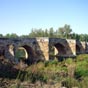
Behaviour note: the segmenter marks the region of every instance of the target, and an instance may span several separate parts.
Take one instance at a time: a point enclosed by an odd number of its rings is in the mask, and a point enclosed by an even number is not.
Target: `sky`
[[[34,28],[40,29],[38,28],[46,29],[46,28],[48,29],[52,27],[56,30],[60,27],[62,27],[66,24],[70,25],[71,29],[72,27],[73,32],[80,34],[88,34],[88,30],[87,25],[88,27],[88,0],[0,0],[0,34],[6,35],[8,33],[16,33],[18,35],[25,35],[30,33],[33,27]]]

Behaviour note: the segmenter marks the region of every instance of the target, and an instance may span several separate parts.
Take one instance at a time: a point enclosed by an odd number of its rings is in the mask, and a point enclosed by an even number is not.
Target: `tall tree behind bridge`
[[[58,37],[63,38],[71,38],[71,35],[70,37],[72,30],[70,27],[70,25],[65,24],[64,27],[62,27],[58,28],[57,33],[58,31]]]
[[[23,35],[19,36],[15,33],[9,34],[9,33],[4,36],[5,35],[0,34],[0,38],[5,38],[3,37],[8,38],[19,38],[17,37],[26,38],[31,38],[40,37],[44,37],[57,38],[63,38],[68,39],[66,38],[70,39],[68,38],[73,39],[74,39],[82,41],[88,41],[88,34],[81,34],[73,33],[71,27],[70,29],[70,25],[65,24],[64,26],[59,28],[56,30],[52,27],[49,29],[45,29],[39,28],[41,29],[33,28],[29,34],[27,35]]]
[[[58,28],[57,33],[57,37],[62,38],[66,37],[65,36],[65,32],[63,27],[59,27],[61,28]]]
[[[2,36],[4,35],[0,34],[0,38],[4,37]]]
[[[70,33],[71,35],[72,29],[71,30],[70,25],[65,24],[64,29],[65,33],[65,37],[68,38],[70,38]]]
[[[9,34],[9,33],[4,36],[7,38],[18,38],[18,35],[15,33]]]
[[[54,30],[52,26],[49,30],[49,36],[50,38],[54,37]]]

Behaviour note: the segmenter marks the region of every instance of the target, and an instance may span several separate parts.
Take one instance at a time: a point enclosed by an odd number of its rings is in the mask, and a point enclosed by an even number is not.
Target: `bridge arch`
[[[65,46],[64,45],[60,43],[56,43],[55,45],[54,43],[54,47],[57,49],[58,53],[56,54],[61,55],[65,55],[66,53]]]
[[[61,42],[55,42],[57,43],[53,43],[49,45],[49,52],[50,50],[49,55],[49,59],[51,59],[51,60],[55,58],[56,58],[60,59],[58,58],[66,55],[66,46]]]
[[[81,50],[81,48],[77,43],[76,45],[76,54],[80,54]]]
[[[14,57],[14,45],[12,44],[8,44],[10,45],[6,45],[8,46],[8,50],[10,54]]]
[[[19,59],[19,57],[27,59],[28,58],[28,54],[25,48],[21,46],[19,47],[18,48],[16,53],[16,57],[17,55]]]
[[[25,63],[29,65],[30,64],[34,62],[34,58],[36,54],[35,53],[35,52],[31,46],[25,44],[23,45],[18,46],[17,50],[16,51],[16,52],[20,51],[20,50],[24,52],[23,54],[25,54],[20,56],[20,57]]]

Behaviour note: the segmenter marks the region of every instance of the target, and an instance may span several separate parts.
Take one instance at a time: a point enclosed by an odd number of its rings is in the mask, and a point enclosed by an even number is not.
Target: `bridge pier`
[[[76,41],[76,54],[82,54],[86,53],[87,47],[87,43],[86,42]]]

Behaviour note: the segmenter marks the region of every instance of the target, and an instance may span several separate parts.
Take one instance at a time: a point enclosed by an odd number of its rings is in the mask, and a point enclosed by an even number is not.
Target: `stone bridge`
[[[64,56],[68,57],[72,56],[76,56],[77,54],[86,53],[88,52],[88,43],[84,42],[77,41],[72,39],[67,39],[55,38],[39,37],[37,38],[13,38],[15,39],[11,38],[0,38],[0,56],[2,55],[6,58],[12,61],[17,61],[16,54],[16,53],[18,49],[21,50],[21,49],[24,50],[25,54],[25,59],[28,60],[26,61],[30,63],[35,62],[41,60],[47,60],[52,59],[51,56]]]

